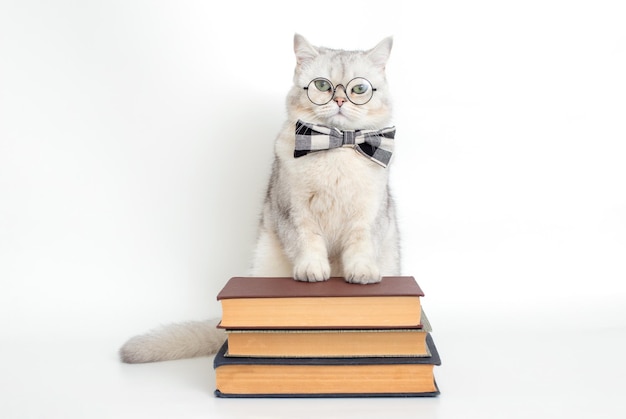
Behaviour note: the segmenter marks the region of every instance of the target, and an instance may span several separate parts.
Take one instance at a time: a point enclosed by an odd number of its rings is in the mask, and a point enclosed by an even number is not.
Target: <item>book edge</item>
[[[435,381],[435,391],[431,392],[399,393],[314,393],[292,394],[278,394],[274,393],[260,394],[249,394],[223,393],[217,389],[214,391],[214,395],[219,398],[386,398],[384,397],[393,398],[424,397],[437,397],[440,393],[439,387]]]
[[[281,364],[302,365],[372,365],[387,364],[391,365],[396,364],[420,364],[433,365],[437,366],[441,365],[441,359],[431,334],[429,332],[426,337],[426,341],[430,356],[414,357],[338,357],[234,357],[228,357],[228,341],[225,342],[215,356],[213,364],[215,370],[223,365],[277,365]]]

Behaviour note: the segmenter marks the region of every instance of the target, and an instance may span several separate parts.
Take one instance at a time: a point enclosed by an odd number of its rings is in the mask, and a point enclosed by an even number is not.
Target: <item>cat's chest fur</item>
[[[358,154],[354,149],[346,147],[340,149],[317,152],[293,161],[288,168],[291,173],[289,181],[294,189],[301,192],[298,197],[298,201],[312,214],[328,221],[348,222],[355,217],[360,216],[368,206],[376,204],[378,195],[382,192],[386,183],[386,174],[382,168],[377,167],[371,162]]]
[[[294,135],[286,129],[279,144],[276,148],[278,158],[284,171],[282,180],[289,183],[291,191],[296,193],[299,199],[305,201],[311,211],[315,213],[326,213],[330,210],[338,215],[351,216],[358,205],[376,201],[377,194],[385,190],[388,178],[388,171],[359,154],[353,147],[347,146],[336,149],[315,152],[299,158],[293,159],[293,153]]]
[[[291,212],[293,218],[309,220],[323,237],[332,253],[349,238],[354,229],[354,225],[367,220],[373,220],[386,199],[387,189],[387,171],[359,154],[353,148],[348,147],[312,153],[294,160],[291,139],[286,147],[277,147],[281,170],[277,185],[281,192],[278,197]],[[285,132],[285,137],[292,135]]]

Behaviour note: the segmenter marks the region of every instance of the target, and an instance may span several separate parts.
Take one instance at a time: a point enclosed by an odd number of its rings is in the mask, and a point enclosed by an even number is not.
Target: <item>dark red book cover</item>
[[[304,282],[285,277],[232,277],[217,296],[217,300],[241,298],[287,298],[310,297],[373,297],[396,296],[414,296],[421,297],[425,295],[414,278],[410,276],[398,276],[396,277],[383,277],[381,282],[373,284],[355,284],[347,283],[343,278],[335,277],[323,282]]]

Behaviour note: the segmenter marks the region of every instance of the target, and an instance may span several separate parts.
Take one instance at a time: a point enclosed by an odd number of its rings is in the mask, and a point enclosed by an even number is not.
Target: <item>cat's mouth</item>
[[[331,115],[328,119],[333,122],[332,123],[331,125],[338,126],[343,126],[345,122],[349,120],[348,115],[347,117],[346,113],[339,110],[333,115]]]
[[[334,116],[338,116],[342,118],[346,118],[348,117],[348,113],[345,107],[341,106],[338,106],[336,112]]]
[[[321,118],[320,123],[329,125],[334,126],[340,129],[350,129],[346,126],[351,125],[351,122],[355,120],[355,116],[353,111],[349,109],[345,106],[338,107],[340,106],[328,107],[318,114]]]

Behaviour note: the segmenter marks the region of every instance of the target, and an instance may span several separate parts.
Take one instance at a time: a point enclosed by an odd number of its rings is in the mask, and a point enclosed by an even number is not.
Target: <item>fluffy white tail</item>
[[[121,360],[126,363],[143,363],[206,356],[216,353],[224,342],[226,338],[224,331],[216,328],[219,319],[203,321],[196,321],[166,325],[142,335],[136,336],[130,339],[121,347],[119,352]]]

